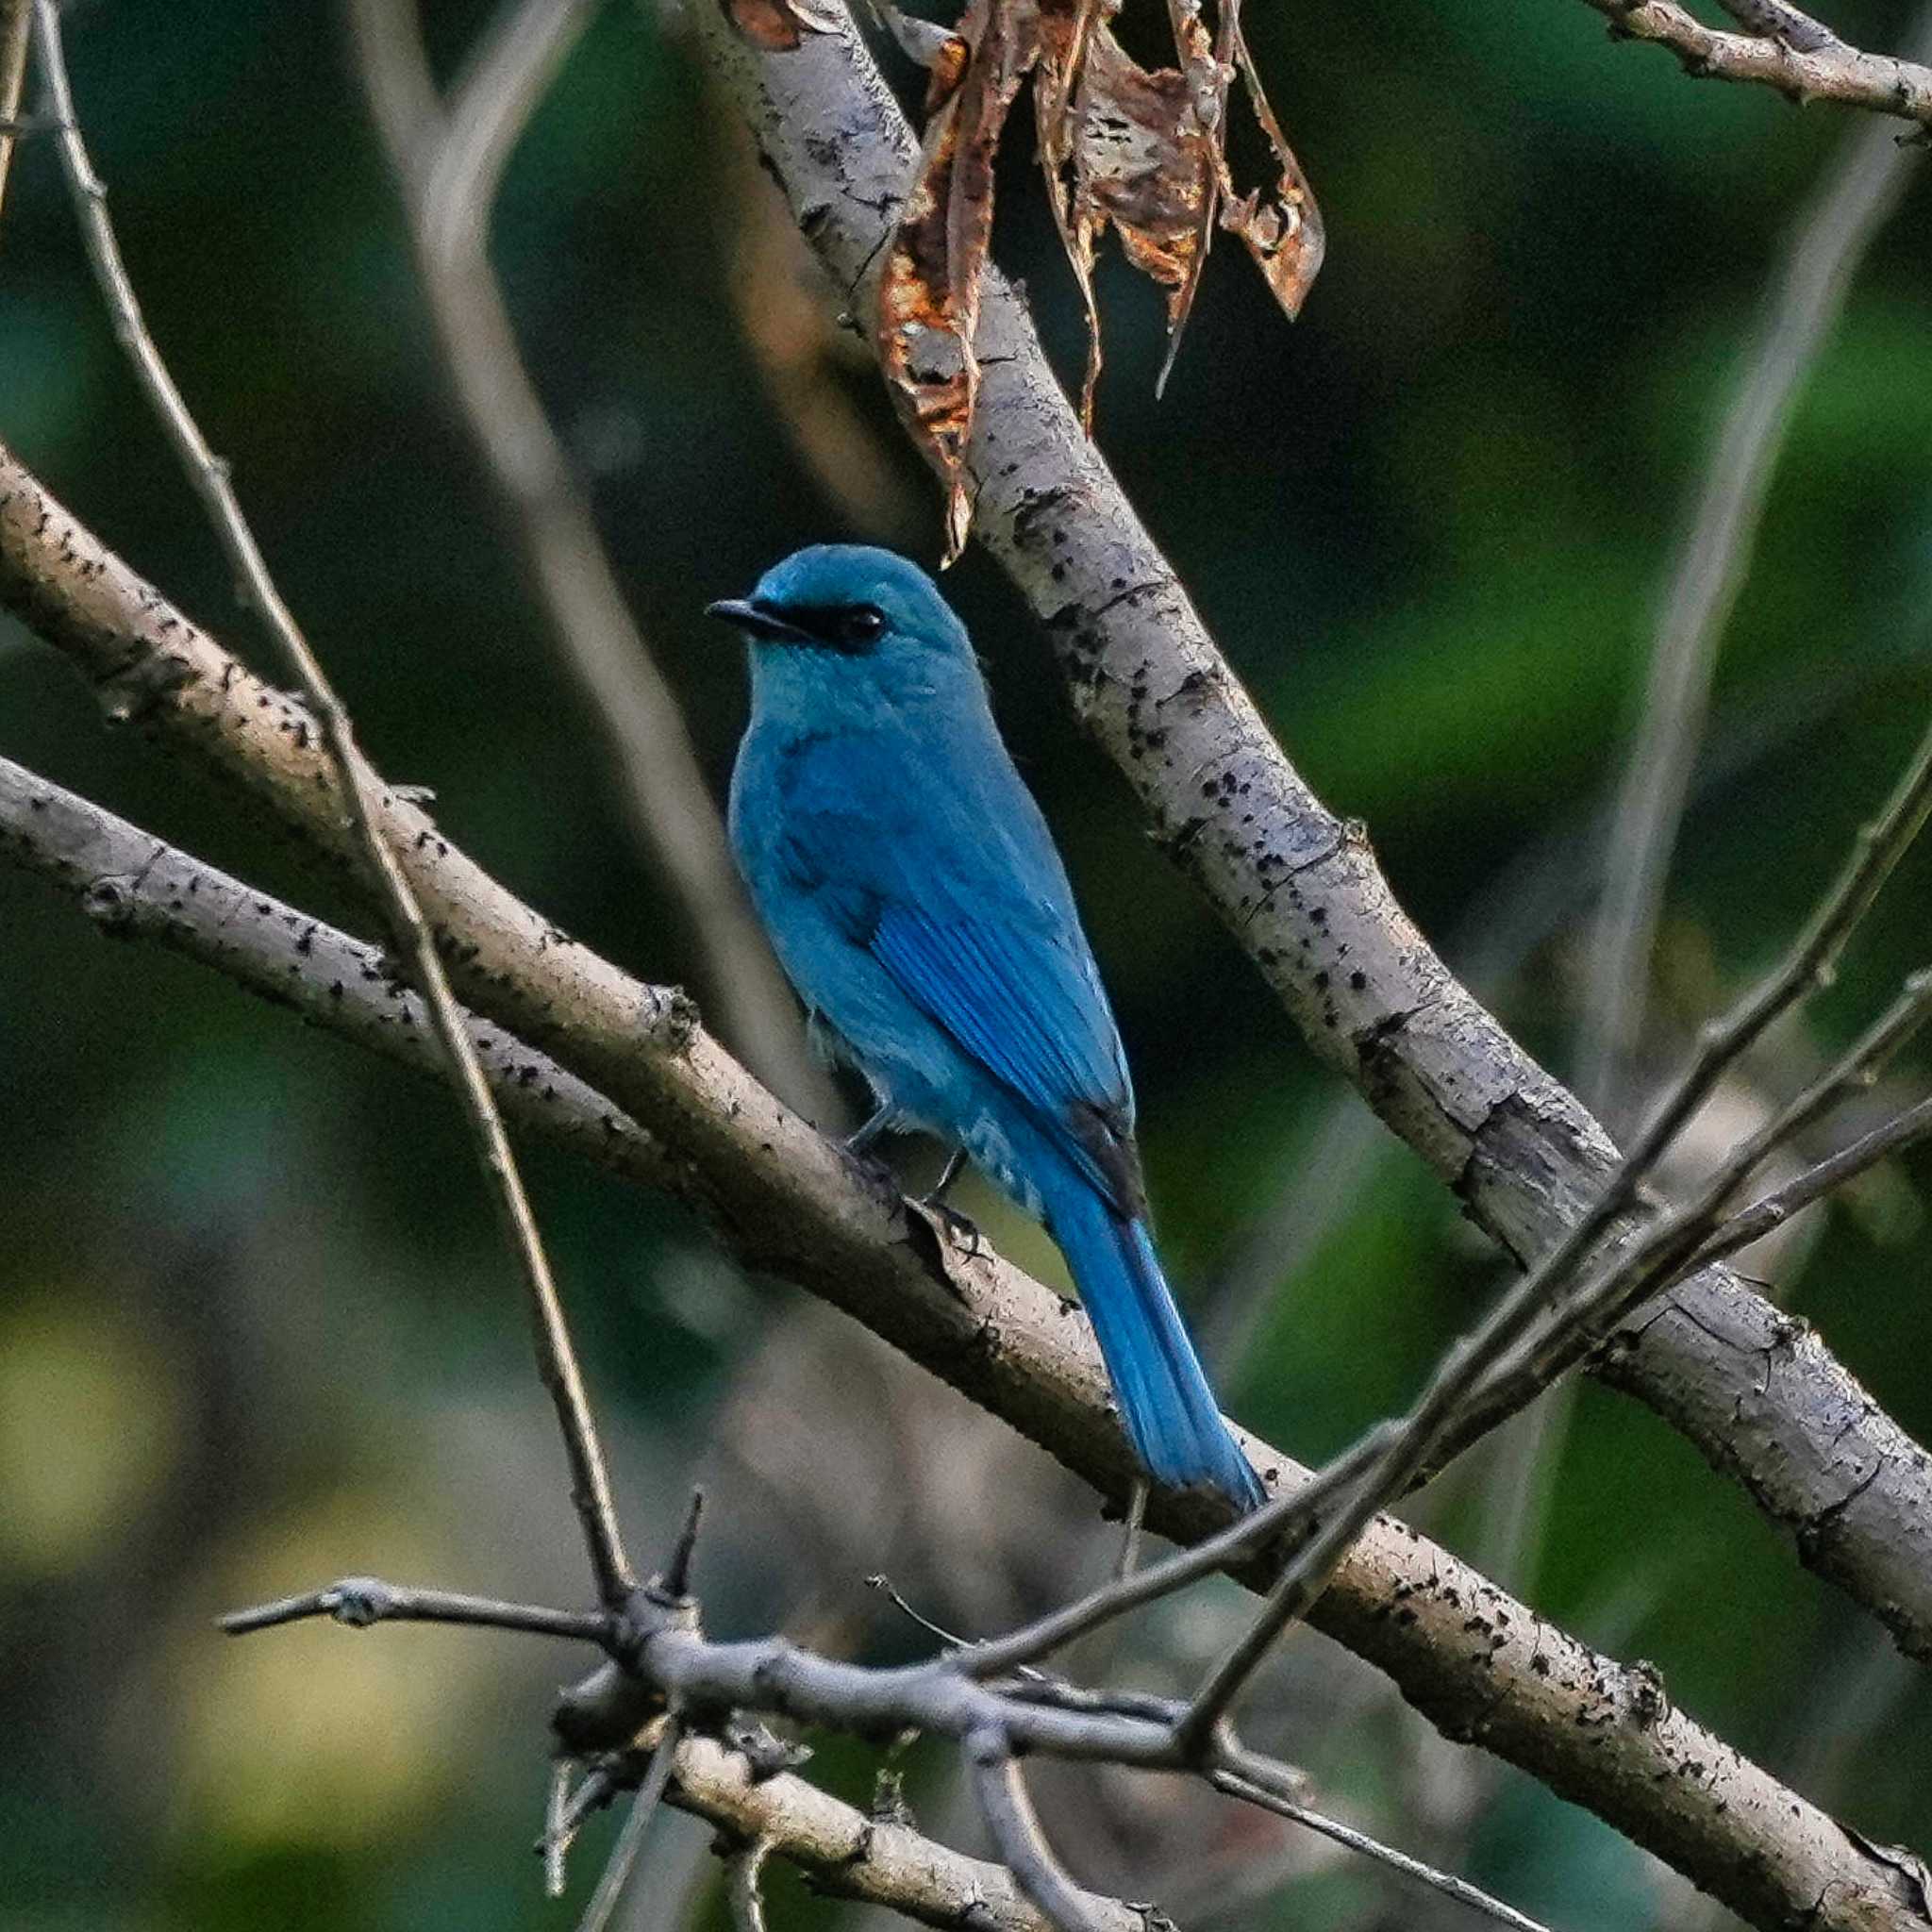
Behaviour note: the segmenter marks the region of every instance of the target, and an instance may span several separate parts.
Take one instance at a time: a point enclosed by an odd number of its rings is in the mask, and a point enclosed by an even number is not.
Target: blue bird
[[[801,550],[768,571],[749,599],[709,606],[748,641],[753,706],[730,786],[730,833],[739,864],[821,1050],[852,1065],[872,1088],[877,1109],[847,1144],[858,1152],[887,1128],[926,1130],[972,1158],[1017,1205],[1044,1224],[1064,1254],[1094,1327],[1130,1439],[1145,1469],[1163,1486],[1211,1486],[1248,1508],[1264,1499],[1259,1483],[1227,1430],[1156,1257],[1134,1135],[1135,1101],[1116,1025],[1049,830],[999,738],[970,636],[924,570],[889,551],[824,544]]]

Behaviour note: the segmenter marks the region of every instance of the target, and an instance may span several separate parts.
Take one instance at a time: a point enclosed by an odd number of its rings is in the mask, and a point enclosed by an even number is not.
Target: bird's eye
[[[841,639],[848,642],[861,644],[873,642],[881,635],[885,627],[885,618],[880,610],[871,606],[859,606],[843,612],[840,625]]]

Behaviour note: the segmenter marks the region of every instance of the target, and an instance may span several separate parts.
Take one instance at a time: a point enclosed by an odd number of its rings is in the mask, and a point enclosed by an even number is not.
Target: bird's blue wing
[[[1140,1191],[1131,1149],[1133,1100],[1121,1042],[1058,858],[1036,805],[1005,760],[982,764],[937,752],[911,773],[863,770],[868,749],[845,745],[839,763],[812,761],[797,772],[781,835],[785,869],[886,973],[906,997],[1021,1102],[1108,1197],[1128,1209]],[[854,809],[860,797],[874,809]]]

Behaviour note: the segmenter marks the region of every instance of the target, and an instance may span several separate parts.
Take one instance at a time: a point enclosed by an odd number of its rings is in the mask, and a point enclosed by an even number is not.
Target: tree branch
[[[467,997],[603,1091],[662,1141],[669,1191],[709,1215],[724,1243],[743,1264],[778,1273],[838,1306],[1051,1450],[1108,1494],[1124,1499],[1134,1474],[1088,1329],[1057,1296],[992,1256],[950,1247],[902,1202],[882,1200],[848,1160],[747,1077],[670,997],[627,978],[493,884],[409,802],[389,793],[383,818]],[[1368,1525],[1309,1620],[1389,1673],[1440,1729],[1497,1753],[1606,1818],[1739,1909],[1767,1924],[1828,1901],[1819,1925],[1852,1925],[1861,1911],[1907,1924],[1900,1876],[1801,1798],[1675,1709],[1658,1710],[1655,1679],[1591,1652],[1415,1533],[1384,1518]],[[214,767],[338,863],[351,852],[327,766],[301,707],[263,686],[116,559],[0,450],[0,600],[75,658],[109,710]],[[1149,1520],[1166,1534],[1188,1540],[1228,1520],[1211,1498],[1156,1495]],[[1307,1472],[1252,1439],[1247,1453],[1278,1493],[1307,1483]],[[1256,1562],[1243,1574],[1264,1584],[1271,1566]]]
[[[830,1896],[891,1907],[945,1932],[1052,1932],[1047,1922],[1019,1890],[1011,1874],[1000,1864],[971,1858],[896,1821],[871,1818],[789,1771],[762,1776],[744,1755],[709,1737],[691,1737],[680,1744],[669,1802],[799,1866],[813,1890]],[[1147,1914],[1120,1901],[1084,1892],[1085,1910],[1107,1932],[1150,1932]]]
[[[1674,0],[1584,0],[1609,22],[1613,37],[1652,42],[1671,50],[1690,76],[1770,86],[1799,106],[1824,99],[1932,126],[1932,70],[1919,62],[1866,53],[1848,45],[1794,8],[1778,8],[1789,22],[1804,22],[1804,29],[1789,35],[1739,34],[1708,28]]]
[[[1547,1251],[1597,1196],[1618,1163],[1615,1148],[1576,1099],[1541,1069],[1451,974],[1395,903],[1360,827],[1337,818],[1306,787],[1216,649],[1187,595],[1079,425],[1045,362],[1024,308],[999,275],[987,275],[977,346],[984,372],[968,466],[977,489],[974,526],[1048,627],[1077,714],[1133,785],[1157,840],[1201,887],[1313,1045],[1454,1190],[1474,1219],[1522,1261]],[[1793,1533],[1800,1557],[1881,1618],[1913,1655],[1932,1655],[1932,1462],[1811,1333],[1796,1339],[1780,1312],[1720,1267],[1678,1285],[1662,1307],[1625,1326],[1595,1373],[1650,1405]],[[913,136],[865,50],[848,27],[808,37],[796,52],[763,55],[736,39],[718,8],[693,13],[708,56],[746,115],[802,229],[843,288],[857,291],[871,274],[913,164]]]
[[[4,208],[6,192],[20,123],[34,0],[0,0],[0,208]]]
[[[103,934],[149,941],[216,969],[252,991],[412,1070],[441,1079],[448,1075],[420,995],[401,982],[382,950],[357,940],[166,844],[91,803],[0,758],[0,856],[52,881],[75,896]],[[659,1189],[671,1184],[673,1164],[660,1144],[600,1093],[495,1024],[468,1016],[470,1041],[506,1119],[634,1182]]]

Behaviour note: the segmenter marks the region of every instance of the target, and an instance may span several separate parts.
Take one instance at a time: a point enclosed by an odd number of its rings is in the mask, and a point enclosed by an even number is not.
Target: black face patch
[[[859,656],[874,647],[888,627],[885,617],[876,606],[867,603],[827,605],[778,604],[771,600],[754,598],[748,608],[774,627],[770,634],[776,641],[791,641]],[[781,637],[777,626],[791,635]]]

